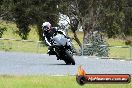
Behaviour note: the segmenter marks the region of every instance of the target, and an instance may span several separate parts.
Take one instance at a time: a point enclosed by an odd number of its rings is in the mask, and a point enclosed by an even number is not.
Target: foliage
[[[96,33],[94,32],[91,34],[88,41],[89,43],[88,44],[90,45],[84,45],[84,49],[83,53],[84,55],[93,56],[94,55],[102,57],[102,56],[107,57],[108,57],[108,54],[109,50],[108,45],[104,39],[103,39],[102,35],[98,32],[96,30]]]
[[[127,33],[125,32],[128,32],[130,27],[132,27],[130,24],[131,24],[131,21],[130,21],[132,14],[131,16],[131,12],[130,8],[127,12],[127,9],[130,7],[131,9],[131,5],[130,5],[131,1],[129,0],[107,0],[103,1],[99,0],[74,0],[70,1],[62,0],[63,2],[63,6],[61,6],[62,10],[60,11],[64,14],[69,15],[69,18],[75,18],[73,19],[78,21],[73,22],[77,25],[75,27],[77,30],[77,26],[81,25],[87,37],[87,32],[94,31],[97,29],[95,28],[99,28],[103,31],[109,36],[107,37],[116,37],[118,35],[122,35]]]
[[[5,32],[7,28],[5,27],[0,27],[0,37],[1,39],[4,32]]]
[[[53,26],[57,25],[58,19],[58,15],[57,8],[56,6],[58,2],[56,1],[58,0],[36,0],[38,1],[34,0],[18,0],[20,1],[14,0],[2,0],[1,3],[0,2],[2,8],[0,8],[0,10],[3,12],[0,14],[2,17],[2,19],[7,20],[11,20],[16,22],[17,26],[19,29],[19,31],[18,32],[22,39],[27,39],[27,37],[30,31],[29,26],[29,25],[36,24],[38,26],[38,30],[37,31],[41,41],[42,39],[42,33],[41,26],[44,21],[49,21],[52,25],[53,23]],[[5,16],[2,15],[4,14]]]

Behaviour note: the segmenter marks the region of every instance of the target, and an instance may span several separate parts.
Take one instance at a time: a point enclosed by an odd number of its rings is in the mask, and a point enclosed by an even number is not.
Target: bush
[[[0,27],[0,37],[1,39],[4,32],[5,31],[7,31],[7,28],[5,27]]]
[[[125,43],[127,45],[132,45],[132,40],[126,40]]]
[[[84,55],[93,56],[94,55],[102,57],[102,56],[107,57],[108,57],[108,52],[109,50],[108,45],[104,39],[103,39],[102,35],[98,32],[96,33],[91,35],[89,39],[89,41],[90,45],[85,45],[84,48],[84,52],[83,50]]]

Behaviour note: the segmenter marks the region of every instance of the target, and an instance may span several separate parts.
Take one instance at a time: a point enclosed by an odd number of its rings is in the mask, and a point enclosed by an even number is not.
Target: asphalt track
[[[76,56],[74,56],[76,63],[76,65],[65,65],[64,61],[58,60],[57,61],[55,56],[51,56],[44,54],[37,54],[27,53],[9,52],[4,52],[0,51],[0,75],[76,75],[77,71],[77,69],[81,64],[84,69],[85,69],[86,73],[91,74],[132,74],[132,61],[113,60],[109,59],[100,59],[96,57]]]

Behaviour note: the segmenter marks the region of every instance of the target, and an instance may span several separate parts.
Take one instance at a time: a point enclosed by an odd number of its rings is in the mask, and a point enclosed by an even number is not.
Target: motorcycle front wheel
[[[68,51],[67,49],[65,52],[65,59],[64,60],[67,65],[71,64],[74,65],[75,65],[75,61],[73,57]]]

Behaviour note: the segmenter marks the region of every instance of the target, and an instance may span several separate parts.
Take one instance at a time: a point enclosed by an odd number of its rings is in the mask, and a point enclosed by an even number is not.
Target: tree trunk
[[[77,34],[75,33],[77,32],[73,32],[75,40],[78,44],[80,47],[81,49],[82,45],[79,39],[78,38]]]

